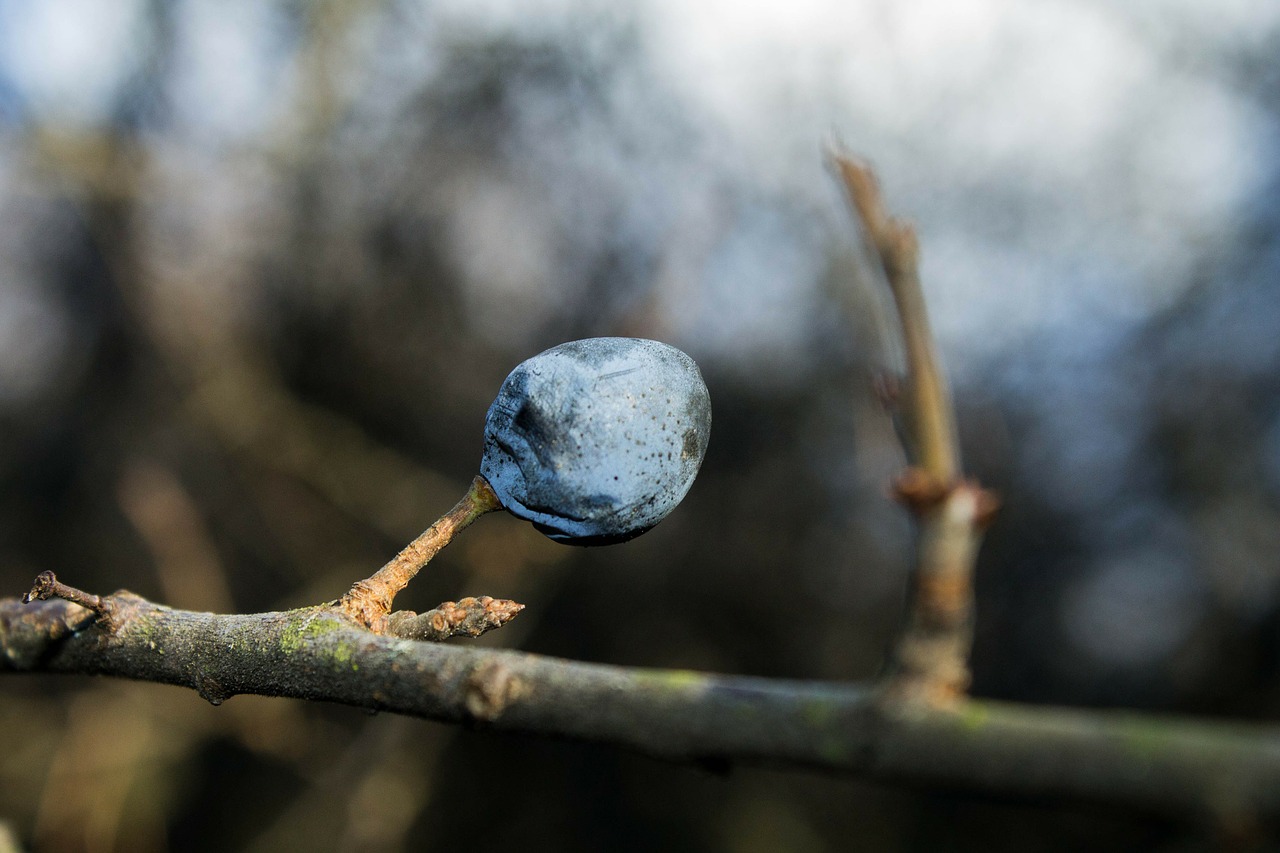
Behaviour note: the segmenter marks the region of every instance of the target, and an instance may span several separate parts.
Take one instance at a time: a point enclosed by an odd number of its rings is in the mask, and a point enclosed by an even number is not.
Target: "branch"
[[[903,398],[903,441],[911,466],[894,485],[897,496],[913,511],[920,523],[919,543],[907,621],[895,651],[892,690],[931,703],[948,703],[965,693],[971,680],[968,663],[973,631],[973,568],[984,531],[996,513],[998,499],[973,481],[962,481],[954,408],[934,343],[918,272],[919,244],[913,227],[887,213],[875,176],[869,167],[837,152],[831,156],[866,239],[894,298],[908,367]]]
[[[1280,737],[1274,731],[1245,725],[1185,722],[1138,714],[1025,707],[963,699],[946,707],[927,707],[856,685],[722,676],[577,663],[529,654],[428,643],[377,635],[353,624],[335,605],[248,615],[218,615],[170,609],[124,592],[101,598],[113,616],[110,630],[95,621],[80,630],[88,611],[68,601],[22,604],[16,599],[0,599],[0,672],[100,674],[186,686],[216,704],[241,693],[317,700],[438,720],[619,745],[661,758],[716,765],[743,762],[861,774],[870,778],[1018,796],[1099,800],[1181,816],[1235,823],[1257,817],[1280,818]]]

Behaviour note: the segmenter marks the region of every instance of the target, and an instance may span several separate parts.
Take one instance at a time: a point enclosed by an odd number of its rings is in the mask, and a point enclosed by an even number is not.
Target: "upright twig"
[[[972,482],[962,480],[953,404],[933,339],[918,271],[919,244],[912,226],[888,214],[873,171],[867,166],[837,152],[832,158],[875,259],[879,264],[893,297],[900,325],[907,372],[898,404],[901,408],[903,440],[911,467],[896,481],[896,493],[919,520],[919,543],[907,621],[896,649],[891,691],[929,701],[945,701],[964,694],[970,681],[968,659],[972,641],[973,607],[972,572],[982,533],[997,507],[994,495]]]
[[[907,365],[907,373],[904,398],[900,401],[907,424],[910,460],[941,485],[953,483],[959,476],[960,464],[953,406],[934,343],[918,271],[919,243],[912,225],[887,214],[876,177],[869,167],[836,153],[833,159],[853,207],[862,224],[864,235],[882,269],[898,313]]]

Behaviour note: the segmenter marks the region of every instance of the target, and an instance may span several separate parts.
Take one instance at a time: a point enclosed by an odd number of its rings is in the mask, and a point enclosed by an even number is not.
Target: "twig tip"
[[[455,636],[478,637],[509,622],[524,609],[525,605],[510,600],[498,599],[487,596],[467,597],[456,602],[446,601],[426,613],[418,614],[411,611],[397,611],[389,616],[387,630],[392,635],[410,639],[439,641]]]
[[[60,582],[53,571],[47,570],[37,574],[30,591],[23,595],[22,600],[25,605],[37,601],[46,601],[55,597],[65,600],[85,608],[93,613],[104,627],[111,628],[111,602],[107,599],[83,591]]]
[[[32,588],[22,598],[23,603],[30,603],[37,600],[43,601],[53,597],[55,586],[57,582],[56,575],[51,571],[46,570],[38,574],[34,580]]]

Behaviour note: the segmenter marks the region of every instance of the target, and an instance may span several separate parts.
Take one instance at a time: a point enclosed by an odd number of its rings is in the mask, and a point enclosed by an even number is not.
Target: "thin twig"
[[[863,226],[864,233],[882,268],[899,315],[907,364],[906,398],[903,402],[916,457],[911,460],[945,488],[959,477],[960,465],[954,413],[949,392],[935,347],[918,271],[919,245],[913,226],[888,214],[874,173],[868,166],[841,154],[832,154],[833,159],[850,200]]]
[[[108,631],[112,627],[110,602],[106,599],[80,590],[60,582],[53,571],[43,571],[35,578],[31,590],[22,596],[22,603],[28,604],[34,601],[47,601],[52,598],[62,599],[91,612]],[[74,624],[69,618],[68,624]],[[73,620],[81,623],[84,620]]]
[[[456,535],[484,514],[503,507],[485,479],[477,474],[466,494],[454,507],[414,540],[370,578],[356,582],[340,603],[342,610],[352,619],[377,633],[385,633],[394,598],[438,552],[451,542]]]
[[[896,306],[907,363],[903,400],[904,442],[911,466],[895,483],[897,496],[911,509],[920,522],[918,551],[908,616],[895,653],[892,691],[930,702],[948,702],[964,694],[970,682],[968,662],[973,630],[973,568],[982,534],[999,504],[993,494],[972,482],[962,481],[954,408],[933,339],[918,272],[919,244],[912,226],[888,214],[874,174],[869,167],[837,152],[831,156],[869,245],[882,270]]]

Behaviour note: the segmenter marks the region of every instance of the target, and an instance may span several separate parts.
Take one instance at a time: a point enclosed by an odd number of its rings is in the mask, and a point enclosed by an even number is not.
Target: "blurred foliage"
[[[620,333],[671,341],[699,360],[712,393],[715,428],[702,474],[683,506],[652,532],[624,546],[583,551],[553,544],[510,517],[484,518],[404,594],[406,608],[482,593],[525,602],[520,619],[480,641],[586,660],[803,678],[872,678],[898,623],[911,530],[884,493],[901,457],[867,378],[892,360],[878,297],[848,248],[855,243],[831,198],[754,170],[656,62],[641,16],[610,13],[489,27],[412,4],[136,4],[127,58],[82,85],[102,96],[67,113],[0,74],[0,580],[16,595],[44,568],[92,592],[124,588],[175,606],[252,612],[336,598],[458,499],[478,466],[484,413],[507,370],[536,351],[574,337]],[[975,693],[1012,699],[1275,718],[1280,640],[1280,259],[1274,191],[1211,243],[1180,296],[1139,317],[1052,323],[994,356],[962,364],[956,389],[969,468],[1006,498],[980,565]],[[434,850],[462,839],[564,850],[1196,850],[1198,831],[1146,817],[1058,803],[1008,803],[762,770],[671,767],[605,748],[542,741],[243,696],[213,709],[192,693],[150,685],[7,677],[0,709],[0,814],[37,850]],[[1273,116],[1275,55],[1239,69],[1240,91]],[[782,163],[814,187],[824,183],[815,143],[811,168]]]

